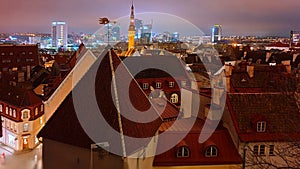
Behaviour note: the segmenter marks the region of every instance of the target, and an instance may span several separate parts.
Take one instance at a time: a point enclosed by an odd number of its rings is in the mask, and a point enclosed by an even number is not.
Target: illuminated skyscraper
[[[134,9],[133,2],[131,8],[130,23],[128,31],[128,51],[132,49],[134,49],[134,45],[135,31],[135,24],[134,13]]]
[[[212,43],[215,43],[221,40],[222,32],[221,25],[217,25],[217,24],[213,26],[212,29],[212,33],[211,37],[212,39]]]
[[[141,38],[142,31],[143,27],[143,21],[139,19],[135,19],[135,27],[136,33],[135,34],[136,38]]]
[[[67,46],[67,26],[66,22],[60,21],[56,21],[52,22],[52,47],[58,48],[61,47],[66,48]]]

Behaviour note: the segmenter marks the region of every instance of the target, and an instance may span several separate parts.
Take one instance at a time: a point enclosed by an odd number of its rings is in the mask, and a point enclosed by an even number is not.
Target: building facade
[[[0,140],[4,144],[10,147],[16,151],[20,151],[32,149],[36,147],[40,143],[36,136],[39,131],[42,127],[44,123],[44,107],[41,99],[34,94],[33,91],[19,88],[2,84],[0,92],[1,93],[0,106],[0,110],[2,121],[2,129],[3,135]]]
[[[211,36],[212,40],[211,38],[212,43],[215,43],[221,40],[222,32],[222,30],[221,25],[217,25],[217,24],[212,27],[212,32]]]
[[[68,33],[67,28],[67,23],[62,21],[55,21],[53,22],[52,23],[52,47],[57,48],[66,48],[67,46],[67,37]]]

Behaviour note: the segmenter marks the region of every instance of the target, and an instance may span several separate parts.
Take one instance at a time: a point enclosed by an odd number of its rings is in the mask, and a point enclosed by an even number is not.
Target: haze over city
[[[187,1],[175,0],[167,0],[161,1],[157,0],[147,1],[135,0],[136,13],[153,12],[159,12],[172,14],[186,19],[201,29],[205,34],[209,34],[211,26],[215,24],[221,24],[222,26],[224,35],[272,35],[289,37],[289,30],[296,30],[300,29],[300,10],[299,12],[300,3],[296,0],[289,0],[283,1],[279,0],[271,1],[264,1],[254,0],[250,1],[230,0],[216,0],[212,1],[208,0],[191,0]],[[50,25],[52,21],[59,20],[67,21],[70,32],[80,32],[93,33],[99,28],[98,19],[100,17],[106,16],[112,19],[116,19],[123,16],[128,16],[128,9],[131,3],[129,0],[113,0],[108,2],[103,0],[92,0],[88,1],[80,0],[56,0],[48,1],[32,0],[28,1],[8,0],[3,0],[0,9],[0,19],[2,22],[0,32],[6,33],[19,32],[34,32],[51,33]]]

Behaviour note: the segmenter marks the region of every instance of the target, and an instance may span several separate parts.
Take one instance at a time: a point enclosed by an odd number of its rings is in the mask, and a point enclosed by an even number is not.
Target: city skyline
[[[187,20],[195,25],[202,30],[205,34],[209,35],[211,27],[215,24],[221,24],[222,26],[224,35],[256,35],[261,36],[268,35],[289,36],[290,30],[300,30],[300,23],[296,21],[300,19],[300,13],[298,9],[300,5],[296,0],[287,0],[284,4],[278,0],[270,2],[262,2],[257,0],[242,2],[235,0],[220,1],[218,0],[212,1],[205,0],[200,2],[196,0],[191,0],[187,2],[170,0],[162,1],[155,0],[153,1],[134,1],[136,13],[153,12],[160,12],[178,16]],[[32,0],[29,2],[21,2],[14,0],[5,0],[0,7],[0,18],[4,26],[0,27],[0,32],[6,33],[19,32],[40,32],[47,33],[51,32],[50,25],[52,21],[58,20],[62,20],[67,22],[69,26],[69,32],[79,32],[94,33],[100,27],[97,21],[99,17],[105,16],[112,19],[116,19],[125,16],[129,16],[129,8],[131,1],[114,0],[109,3],[102,0],[90,0],[88,4],[82,0],[71,1],[69,0],[60,1],[54,0],[50,2]]]

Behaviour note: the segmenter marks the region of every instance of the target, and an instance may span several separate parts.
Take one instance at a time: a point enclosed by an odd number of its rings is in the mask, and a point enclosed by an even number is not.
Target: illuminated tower
[[[131,10],[130,19],[130,23],[128,31],[128,51],[134,49],[134,45],[135,31],[135,27],[134,12],[134,7],[132,2]]]
[[[221,41],[222,32],[221,25],[214,25],[212,29],[212,38],[211,36],[212,40],[212,43],[217,43],[215,42]]]
[[[66,22],[61,22],[63,21],[55,22],[57,21],[53,22],[52,23],[52,46],[56,48],[62,47],[65,48],[67,47],[67,26]]]

